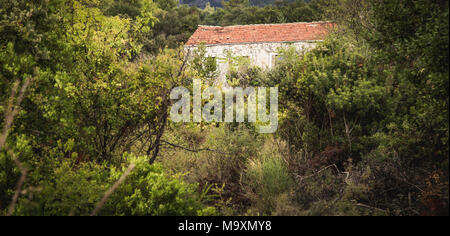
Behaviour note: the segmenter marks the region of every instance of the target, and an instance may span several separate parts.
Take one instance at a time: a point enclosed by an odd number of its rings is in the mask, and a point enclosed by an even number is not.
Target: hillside
[[[142,224],[151,232],[201,235],[219,233],[275,233],[279,229],[295,230],[298,234],[307,233],[299,225],[273,221],[268,216],[449,216],[449,200],[449,123],[449,1],[409,0],[313,0],[309,2],[285,0],[222,0],[223,7],[199,7],[182,4],[175,0],[0,0],[0,157],[0,216],[174,216]],[[217,6],[219,0],[183,0],[200,6],[212,3]],[[232,216],[265,217],[260,221],[242,221]],[[224,222],[215,218],[190,218],[194,216],[223,216]],[[262,7],[249,4],[256,4],[276,3]],[[351,224],[345,231],[358,230]],[[22,228],[33,228],[22,222]]]

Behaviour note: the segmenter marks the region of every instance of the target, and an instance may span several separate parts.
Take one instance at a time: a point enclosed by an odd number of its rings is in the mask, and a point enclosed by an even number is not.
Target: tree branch
[[[27,175],[27,170],[22,164],[18,158],[12,150],[6,145],[6,141],[14,119],[20,110],[19,106],[24,98],[27,89],[33,77],[29,77],[24,80],[16,99],[17,91],[21,82],[18,79],[13,85],[11,91],[11,95],[6,110],[2,132],[0,135],[0,150],[5,149],[11,157],[20,170],[21,175],[16,185],[16,188],[10,204],[8,208],[7,216],[11,216],[13,213],[23,185],[26,179]],[[35,67],[34,73],[35,75],[37,70]]]
[[[26,179],[28,171],[27,170],[22,164],[17,157],[14,152],[7,147],[4,148],[7,150],[7,151],[12,157],[14,161],[19,168],[21,173],[21,175],[16,185],[15,193],[14,194],[12,198],[12,200],[8,208],[8,211],[7,216],[11,216],[14,213],[15,207],[23,185]]]
[[[126,178],[131,172],[135,167],[135,164],[131,164],[124,173],[119,179],[119,180],[115,182],[113,186],[106,192],[105,193],[102,199],[97,203],[96,207],[92,213],[91,212],[91,216],[93,216],[97,215],[100,210],[103,206],[107,200],[114,192]]]
[[[20,82],[16,81],[12,87],[11,96],[8,103],[7,109],[5,115],[4,125],[3,128],[2,133],[0,136],[0,150],[4,147],[8,134],[12,124],[15,117],[18,113],[20,109],[19,106],[21,103],[24,97],[26,90],[30,83],[32,78],[26,78],[21,88],[16,102],[14,102],[17,92],[18,87]]]
[[[333,167],[337,170],[339,174],[346,174],[346,177],[344,181],[346,184],[350,184],[348,182],[349,176],[350,178],[350,173],[348,172],[341,172],[338,167],[334,164],[327,166],[322,169],[311,175],[305,176],[297,176],[301,179],[299,180],[302,181],[305,179],[313,177],[328,169]]]
[[[231,155],[230,153],[226,153],[221,151],[207,148],[197,149],[192,149],[188,148],[175,144],[169,142],[164,140],[161,140],[161,142],[169,145],[173,147],[185,150],[190,152],[197,153],[205,151],[214,152],[225,155]]]

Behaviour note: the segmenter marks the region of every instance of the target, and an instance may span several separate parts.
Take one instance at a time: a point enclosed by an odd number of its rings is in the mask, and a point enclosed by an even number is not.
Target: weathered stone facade
[[[265,70],[272,69],[275,65],[275,61],[279,51],[281,49],[289,47],[293,47],[297,50],[303,51],[306,50],[310,50],[316,46],[318,41],[302,41],[298,42],[282,42],[252,43],[230,44],[206,45],[206,56],[209,57],[215,58],[217,63],[219,76],[219,82],[225,82],[226,75],[228,72],[229,66],[226,57],[227,51],[229,51],[233,57],[248,57],[252,66],[257,66]],[[186,50],[195,50],[198,46],[186,46]]]

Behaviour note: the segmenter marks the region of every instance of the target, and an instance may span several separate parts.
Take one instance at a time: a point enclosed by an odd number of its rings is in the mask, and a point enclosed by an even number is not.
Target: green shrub
[[[271,214],[277,204],[277,199],[283,194],[289,193],[293,182],[290,176],[286,165],[283,160],[278,156],[264,156],[250,161],[244,175],[244,182],[249,188],[249,192],[254,206],[258,209],[259,213],[266,214]]]
[[[199,185],[193,184],[187,184],[181,180],[181,175],[171,176],[167,175],[160,164],[150,165],[147,158],[141,157],[137,158],[131,157],[131,162],[137,164],[135,168],[125,181],[115,192],[109,200],[101,214],[110,215],[135,215],[158,216],[170,216],[187,215],[191,216],[202,215],[211,215],[215,213],[214,207],[204,207],[201,201],[201,196],[196,191]],[[121,169],[112,169],[110,180],[116,180],[121,176],[125,167]]]
[[[123,174],[128,164],[118,168],[112,166],[92,163],[78,164],[72,160],[67,159],[62,161],[55,161],[58,166],[52,170],[51,175],[39,178],[39,173],[31,173],[28,182],[38,184],[31,186],[25,186],[22,196],[19,200],[16,208],[15,215],[43,215],[47,216],[58,215],[90,215],[104,194]],[[214,208],[206,207],[202,204],[202,195],[197,192],[197,185],[188,184],[182,181],[179,176],[171,176],[166,174],[161,165],[150,165],[146,157],[135,157],[128,154],[123,157],[136,164],[132,172],[107,200],[99,213],[102,215],[210,215],[215,213]]]
[[[163,165],[174,173],[186,173],[185,180],[190,183],[197,183],[202,187],[206,187],[210,185],[216,185],[221,186],[225,184],[220,201],[229,202],[230,198],[233,204],[234,214],[241,214],[249,204],[249,200],[245,190],[242,188],[241,177],[249,160],[258,155],[258,149],[263,143],[263,137],[253,133],[249,128],[244,125],[236,125],[230,128],[231,124],[218,127],[211,125],[205,125],[201,129],[195,126],[191,126],[187,125],[182,128],[175,130],[166,133],[166,139],[181,146],[194,150],[204,150],[199,152],[193,152],[178,148],[171,147],[164,150],[163,156],[159,159]],[[200,135],[204,137],[199,139]]]
[[[16,210],[15,215],[36,216],[74,215],[89,215],[94,208],[96,203],[101,199],[103,194],[111,184],[105,181],[108,177],[108,173],[102,166],[94,164],[82,164],[76,167],[73,162],[65,160],[61,162],[57,168],[53,170],[50,176],[44,176],[39,180],[31,179],[40,174],[32,173],[28,181],[33,182],[37,182],[37,186],[28,186],[24,189],[25,193],[22,198],[19,199]]]

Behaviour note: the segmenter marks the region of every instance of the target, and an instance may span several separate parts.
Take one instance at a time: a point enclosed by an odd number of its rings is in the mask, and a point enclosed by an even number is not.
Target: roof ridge
[[[332,21],[314,21],[312,22],[298,22],[282,23],[278,23],[260,24],[256,24],[238,25],[221,26],[205,25],[198,25],[198,27],[211,27],[221,28],[233,27],[237,27],[256,26],[265,26],[280,25],[299,24],[318,24],[331,23],[335,23]]]

